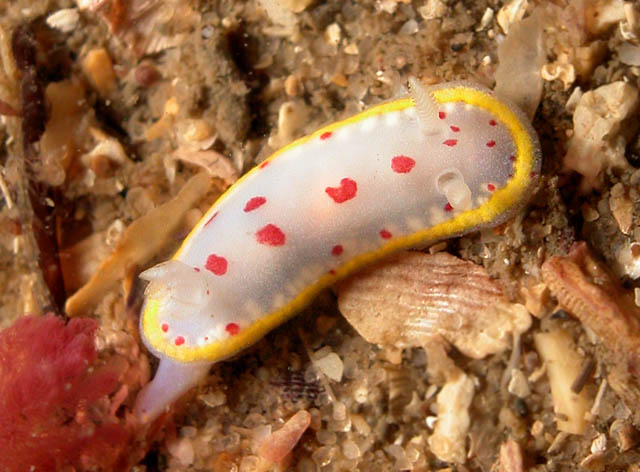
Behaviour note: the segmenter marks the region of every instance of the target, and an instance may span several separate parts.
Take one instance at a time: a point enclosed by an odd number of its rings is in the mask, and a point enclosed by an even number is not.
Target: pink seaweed
[[[91,319],[73,319],[67,323],[51,314],[43,317],[22,317],[12,326],[0,332],[0,442],[3,446],[0,456],[0,471],[48,471],[66,468],[73,470],[123,470],[123,453],[131,436],[131,430],[110,413],[108,397],[119,385],[117,371],[98,364],[94,341],[97,322]]]

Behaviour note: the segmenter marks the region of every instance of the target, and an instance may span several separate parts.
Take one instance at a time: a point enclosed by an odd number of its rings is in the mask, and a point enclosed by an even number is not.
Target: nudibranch
[[[161,360],[153,381],[139,394],[135,410],[139,418],[149,421],[206,375],[212,363],[229,357],[250,345],[295,314],[325,288],[371,262],[401,249],[418,247],[501,223],[521,208],[531,192],[539,172],[541,157],[537,136],[523,113],[485,88],[464,82],[446,83],[426,88],[413,78],[408,97],[382,103],[343,121],[333,123],[280,149],[241,178],[219,198],[190,233],[172,259],[140,274],[148,281],[141,321],[142,337],[149,350]]]

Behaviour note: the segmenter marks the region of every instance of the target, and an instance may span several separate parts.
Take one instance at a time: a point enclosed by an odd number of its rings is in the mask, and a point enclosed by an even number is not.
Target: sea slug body
[[[325,127],[282,148],[241,178],[210,208],[171,260],[145,271],[141,276],[149,281],[140,327],[147,347],[162,361],[154,379],[140,395],[135,409],[140,418],[148,420],[157,416],[164,408],[205,375],[211,364],[246,348],[308,304],[319,291],[367,264],[400,249],[420,246],[503,222],[524,205],[539,172],[540,152],[537,137],[524,115],[515,107],[495,97],[489,90],[467,83],[447,83],[425,89],[415,80],[410,82],[412,96],[377,105],[353,117]]]

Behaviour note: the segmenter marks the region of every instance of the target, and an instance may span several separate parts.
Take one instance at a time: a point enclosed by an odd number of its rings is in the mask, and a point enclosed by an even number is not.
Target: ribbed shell
[[[530,325],[530,317],[523,305],[509,303],[499,286],[491,279],[484,268],[446,253],[428,254],[417,252],[405,252],[376,265],[344,282],[339,289],[339,307],[342,313],[361,335],[370,342],[408,347],[425,345],[438,333],[468,356],[478,358],[501,351],[510,345],[509,335],[513,332],[523,333]]]

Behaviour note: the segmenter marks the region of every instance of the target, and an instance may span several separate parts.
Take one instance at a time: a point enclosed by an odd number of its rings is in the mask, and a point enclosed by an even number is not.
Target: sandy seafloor
[[[54,92],[47,88],[49,120],[30,171],[24,171],[20,118],[6,116],[1,123],[3,192],[16,198],[13,206],[0,201],[0,324],[6,326],[23,313],[43,313],[51,299],[43,283],[28,226],[15,224],[31,212],[20,204],[20,185],[28,178],[54,190],[58,211],[56,237],[64,278],[64,299],[85,285],[106,259],[118,266],[103,287],[89,287],[89,306],[77,311],[100,320],[103,356],[120,346],[146,363],[146,355],[135,350],[141,293],[137,272],[169,257],[192,226],[228,185],[279,147],[322,126],[406,93],[407,78],[414,75],[427,84],[466,79],[494,88],[500,62],[514,62],[501,85],[518,101],[534,96],[533,126],[540,137],[543,159],[541,175],[528,207],[500,228],[449,240],[429,252],[445,251],[484,268],[509,307],[524,305],[531,316],[531,327],[486,357],[474,359],[464,354],[465,333],[445,335],[448,352],[367,342],[338,310],[337,288],[323,292],[309,308],[233,359],[215,365],[205,383],[185,398],[135,470],[204,471],[294,470],[298,471],[387,470],[530,471],[638,470],[638,399],[625,355],[632,356],[637,332],[607,334],[619,316],[635,319],[640,301],[640,238],[638,96],[640,57],[640,9],[630,1],[444,1],[436,0],[222,1],[18,1],[0,6],[4,43],[1,99],[19,109],[20,100],[6,40],[19,25],[44,19],[59,32],[50,48],[67,51],[67,70],[50,83],[66,84]],[[553,409],[563,400],[551,396],[548,372],[534,338],[540,333],[568,333],[574,344],[562,344],[556,357],[578,357],[578,367],[565,367],[566,380],[587,400],[580,433],[564,432]],[[278,465],[266,460],[260,442],[301,409],[310,413],[310,424],[289,455]],[[171,199],[204,167],[214,178],[195,184],[180,215],[162,215],[127,237],[127,227]],[[573,260],[584,270],[573,277],[542,278],[541,265],[552,256],[564,257],[574,244],[585,240],[597,263],[581,252]],[[450,406],[437,393],[460,377],[470,381],[467,399]],[[139,385],[131,385],[121,413],[130,408]],[[500,331],[508,319],[487,320],[487,329]],[[120,245],[126,237],[150,242],[133,248]],[[497,46],[520,34],[500,56]],[[387,281],[392,290],[403,282],[391,275]],[[605,284],[596,266],[610,272]],[[167,234],[155,234],[166,222]],[[531,30],[540,33],[537,47]]]

